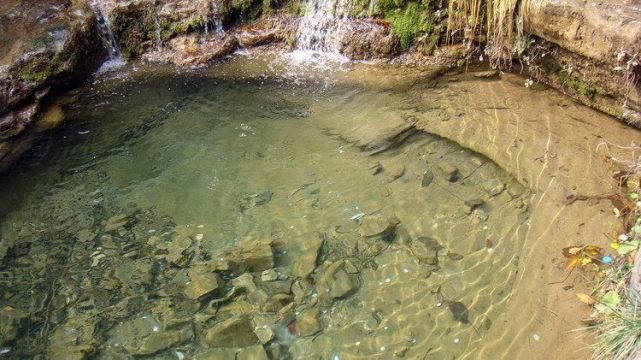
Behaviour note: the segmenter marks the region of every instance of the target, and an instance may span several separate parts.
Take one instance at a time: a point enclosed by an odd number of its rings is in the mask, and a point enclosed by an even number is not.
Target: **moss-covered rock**
[[[598,93],[598,89],[595,85],[591,84],[577,76],[573,76],[568,78],[566,83],[569,88],[573,90],[578,94],[592,98]]]
[[[138,3],[131,3],[116,7],[109,16],[112,31],[117,40],[123,55],[126,59],[137,57],[153,46],[158,45],[155,38],[156,30],[159,30],[154,5],[150,2],[142,2]]]
[[[0,9],[0,21],[3,22],[4,47],[12,49],[9,53],[5,53],[1,60],[4,66],[0,67],[0,138],[4,148],[0,171],[27,149],[31,143],[33,123],[37,118],[40,104],[50,93],[74,86],[83,81],[95,71],[106,55],[106,50],[102,45],[95,15],[86,3],[55,0],[48,0],[35,3],[19,1],[10,2]],[[8,27],[18,29],[15,34],[4,31]],[[29,29],[22,28],[28,24]]]
[[[415,39],[427,35],[424,47],[429,54],[440,40],[441,23],[442,21],[440,8],[438,4],[432,4],[428,1],[388,0],[381,0],[376,3],[373,13],[374,16],[382,17],[389,21],[392,25],[393,31],[400,41],[400,46],[402,50],[407,50]]]

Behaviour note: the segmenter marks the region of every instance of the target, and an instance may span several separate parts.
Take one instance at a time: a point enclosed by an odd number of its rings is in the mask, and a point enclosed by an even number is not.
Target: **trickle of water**
[[[104,8],[105,4],[99,0],[92,0],[90,4],[93,11],[96,16],[99,30],[107,46],[109,53],[109,60],[117,59],[121,57],[121,51],[119,47],[115,37],[111,29],[110,23],[108,18],[103,15],[105,13]]]
[[[96,17],[99,31],[104,42],[108,50],[108,58],[100,67],[97,71],[97,74],[99,74],[114,70],[122,67],[127,62],[123,59],[121,50],[111,29],[111,25],[108,18],[104,14],[108,13],[107,8],[107,3],[100,0],[92,0],[90,3],[92,9]]]
[[[213,26],[212,30],[215,35],[220,36],[224,36],[225,34],[222,18],[221,12],[218,5],[217,1],[213,1],[210,3],[209,14],[205,16],[205,30],[207,34],[209,30],[209,24],[211,23]]]
[[[162,40],[161,36],[160,23],[158,19],[158,17],[156,13],[155,12],[153,17],[155,29],[155,35],[156,47],[158,51],[162,51]]]

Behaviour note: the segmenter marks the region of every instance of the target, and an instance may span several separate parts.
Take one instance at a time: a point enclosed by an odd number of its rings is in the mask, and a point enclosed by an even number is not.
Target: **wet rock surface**
[[[0,6],[0,32],[2,39],[0,65],[0,143],[6,147],[4,154],[0,151],[0,170],[4,169],[29,147],[20,145],[26,136],[23,131],[37,120],[37,113],[43,99],[51,90],[78,84],[89,76],[100,64],[106,54],[96,27],[96,18],[88,5],[82,2],[72,2],[54,0],[35,3],[11,0]]]
[[[385,21],[380,20],[360,19],[356,19],[352,21],[345,21],[344,25],[340,29],[339,35],[341,38],[339,48],[341,53],[345,54],[348,58],[358,60],[368,59],[389,58],[397,54],[400,48],[398,38],[393,34],[391,24]]]
[[[184,67],[202,66],[214,60],[218,60],[231,53],[236,48],[238,41],[235,37],[231,36],[213,37],[200,40],[197,35],[180,35],[170,40],[161,50],[145,53],[142,59],[150,62],[163,63],[169,63]]]

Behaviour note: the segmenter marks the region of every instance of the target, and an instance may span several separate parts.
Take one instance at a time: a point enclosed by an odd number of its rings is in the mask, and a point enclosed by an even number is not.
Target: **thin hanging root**
[[[515,40],[524,36],[524,26],[529,0],[453,0],[449,2],[446,41],[451,43],[460,38],[470,46],[472,42],[476,40],[478,36],[483,35],[487,37],[487,50],[492,67],[510,66]]]

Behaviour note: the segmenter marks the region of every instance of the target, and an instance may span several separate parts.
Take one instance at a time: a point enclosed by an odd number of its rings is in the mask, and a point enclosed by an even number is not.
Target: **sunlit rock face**
[[[585,103],[602,111],[620,118],[637,127],[641,127],[641,89],[638,82],[641,74],[641,20],[641,0],[613,0],[597,2],[536,0],[528,2],[525,12],[525,31],[538,37],[539,47],[546,49],[537,56],[532,56],[532,63],[542,70],[536,77],[560,89]]]

